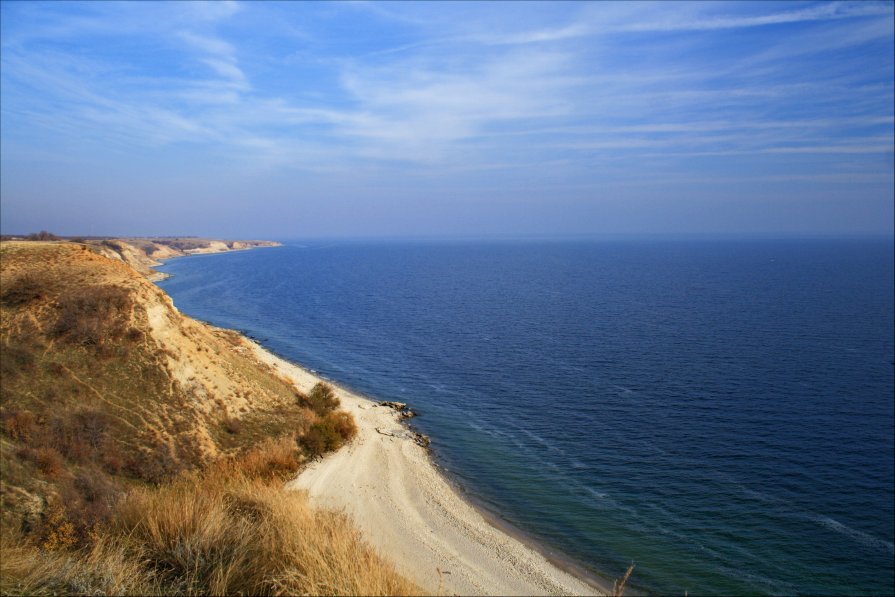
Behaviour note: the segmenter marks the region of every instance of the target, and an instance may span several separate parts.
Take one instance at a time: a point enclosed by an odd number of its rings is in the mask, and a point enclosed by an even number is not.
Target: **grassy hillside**
[[[305,397],[270,368],[251,357],[245,339],[233,332],[214,328],[179,314],[167,296],[123,261],[105,257],[80,244],[52,242],[0,242],[0,458],[3,546],[0,591],[153,592],[372,593],[412,592],[413,588],[362,545],[348,522],[335,515],[311,511],[302,494],[282,492],[281,481],[311,456],[339,446],[354,434],[354,423],[321,386]],[[314,554],[306,541],[296,546],[297,537],[317,536]],[[357,561],[377,561],[358,570]]]

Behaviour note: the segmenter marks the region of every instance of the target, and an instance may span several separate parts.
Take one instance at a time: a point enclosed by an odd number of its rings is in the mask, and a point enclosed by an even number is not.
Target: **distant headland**
[[[188,255],[220,253],[266,247],[282,246],[280,242],[260,240],[230,240],[203,238],[192,236],[117,237],[113,236],[59,236],[47,231],[23,235],[3,235],[0,240],[63,241],[83,244],[95,252],[110,258],[123,261],[152,281],[157,281],[167,278],[168,274],[160,273],[153,268],[160,266],[162,260]]]

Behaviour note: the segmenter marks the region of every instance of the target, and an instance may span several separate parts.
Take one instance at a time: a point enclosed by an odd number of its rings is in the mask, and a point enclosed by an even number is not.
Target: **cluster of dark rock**
[[[410,410],[409,409],[406,403],[391,401],[380,401],[378,405],[392,408],[397,411],[402,419],[408,419],[416,416],[416,413]]]
[[[376,430],[385,435],[390,435],[396,437],[401,437],[405,439],[410,439],[420,446],[426,448],[430,445],[430,438],[424,434],[411,430],[406,430],[400,433],[387,432],[378,428]],[[406,403],[391,401],[380,401],[376,406],[381,406],[394,409],[399,415],[402,420],[406,420],[416,416],[415,412],[411,411]]]

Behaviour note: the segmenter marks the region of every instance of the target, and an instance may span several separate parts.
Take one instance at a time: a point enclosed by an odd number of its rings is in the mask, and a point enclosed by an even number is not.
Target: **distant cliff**
[[[281,246],[281,243],[270,241],[246,240],[226,240],[204,239],[189,237],[160,237],[152,238],[86,239],[81,241],[96,252],[111,258],[121,260],[130,265],[143,275],[153,280],[163,279],[166,275],[152,269],[160,264],[160,260],[186,255],[216,253],[266,247]]]

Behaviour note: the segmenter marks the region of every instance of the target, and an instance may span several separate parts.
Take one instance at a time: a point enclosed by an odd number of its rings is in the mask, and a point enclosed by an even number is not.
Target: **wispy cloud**
[[[707,15],[698,13],[694,15],[681,17],[672,14],[660,19],[648,19],[621,27],[622,30],[643,32],[654,31],[701,31],[758,27],[786,24],[843,19],[871,16],[888,16],[892,14],[891,4],[864,2],[831,2],[787,11],[778,11],[765,14],[729,16],[725,15]],[[713,10],[714,6],[706,5]]]
[[[489,185],[514,188],[538,176],[551,176],[577,188],[598,187],[606,180],[644,184],[665,179],[713,178],[753,178],[753,172],[815,181],[820,174],[888,176],[893,140],[892,3],[659,3],[515,4],[512,19],[506,18],[507,5],[428,4],[190,3],[163,4],[2,4],[3,160],[20,155],[67,157],[76,147],[83,159],[102,164],[110,151],[120,156],[183,152],[185,164],[227,164],[226,171],[285,177],[295,172],[342,180],[394,172],[473,187],[489,176]],[[648,160],[655,176],[645,176],[641,165]],[[861,169],[872,159],[874,171]]]
[[[204,35],[200,35],[187,31],[181,31],[178,36],[187,44],[201,53],[199,60],[214,72],[232,85],[237,90],[247,90],[249,86],[246,75],[239,67],[235,49],[233,45],[219,38]]]

